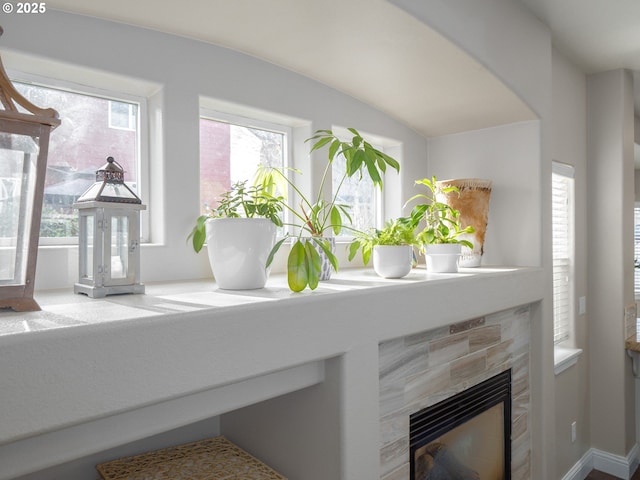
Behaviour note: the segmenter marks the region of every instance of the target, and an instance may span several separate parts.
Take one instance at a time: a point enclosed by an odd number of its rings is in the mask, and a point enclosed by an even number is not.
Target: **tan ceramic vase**
[[[462,267],[476,267],[480,265],[484,249],[484,243],[488,220],[490,198],[492,187],[491,180],[471,178],[469,179],[457,179],[438,181],[437,185],[442,187],[453,186],[459,188],[459,194],[455,192],[443,193],[438,193],[437,199],[459,211],[462,229],[470,225],[476,230],[471,234],[465,234],[460,237],[473,242],[474,248],[463,247],[461,256],[458,265]]]

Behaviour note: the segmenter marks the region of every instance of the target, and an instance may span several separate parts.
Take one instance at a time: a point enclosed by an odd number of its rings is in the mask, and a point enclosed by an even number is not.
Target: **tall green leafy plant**
[[[275,196],[284,196],[288,186],[297,193],[300,203],[294,206],[284,202],[284,206],[291,214],[293,222],[288,224],[298,229],[297,234],[287,236],[275,244],[268,261],[269,265],[278,250],[289,237],[293,237],[290,251],[287,262],[287,272],[288,284],[291,290],[298,292],[308,287],[313,290],[318,286],[321,270],[321,260],[318,249],[326,255],[334,269],[338,271],[338,261],[331,249],[330,243],[324,236],[326,231],[338,235],[351,221],[349,206],[338,202],[339,193],[346,179],[356,176],[358,178],[369,177],[376,187],[382,188],[384,174],[388,166],[399,172],[399,163],[390,156],[372,146],[355,128],[348,128],[349,132],[353,135],[350,141],[344,141],[334,134],[332,130],[318,130],[306,142],[312,142],[310,153],[323,148],[328,150],[328,160],[324,170],[316,197],[311,199],[304,195],[287,174],[300,172],[293,170],[285,170],[274,167],[264,166],[260,167],[255,183],[265,191]],[[326,195],[324,190],[330,178],[330,173],[334,160],[342,155],[345,160],[345,171],[331,195]]]
[[[428,244],[460,244],[473,249],[473,243],[459,236],[475,232],[473,226],[462,227],[460,221],[460,212],[447,204],[437,200],[437,193],[459,192],[458,188],[454,186],[439,187],[435,175],[431,179],[427,178],[417,180],[414,184],[425,186],[427,190],[426,193],[419,193],[410,198],[405,205],[415,200],[422,201],[412,209],[411,216],[412,222],[416,227],[421,221],[425,221],[425,227],[417,234],[417,238],[423,249]]]

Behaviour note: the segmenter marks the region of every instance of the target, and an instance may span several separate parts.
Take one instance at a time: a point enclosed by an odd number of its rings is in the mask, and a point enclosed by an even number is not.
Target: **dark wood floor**
[[[585,480],[619,480],[619,478],[596,470],[593,470],[586,478]],[[640,467],[634,474],[630,480],[640,480]]]

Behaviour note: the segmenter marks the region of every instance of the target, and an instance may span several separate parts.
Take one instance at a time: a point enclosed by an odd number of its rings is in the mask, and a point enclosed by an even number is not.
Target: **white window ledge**
[[[285,275],[271,275],[267,288],[244,291],[221,290],[210,280],[146,284],[146,295],[116,295],[96,300],[69,290],[35,292],[42,311],[21,313],[7,312],[0,317],[0,376],[3,385],[0,407],[0,480],[12,479],[218,415],[323,382],[325,359],[338,359],[348,381],[326,387],[341,399],[328,409],[340,412],[340,428],[353,431],[365,422],[376,421],[374,408],[350,415],[364,385],[376,389],[378,344],[382,341],[417,334],[509,308],[540,301],[544,295],[545,276],[542,268],[466,268],[455,274],[434,274],[417,267],[404,279],[382,279],[370,269],[342,269],[312,292],[290,293]]]
[[[555,347],[554,350],[554,371],[555,375],[559,374],[577,363],[578,358],[583,351],[582,349]]]

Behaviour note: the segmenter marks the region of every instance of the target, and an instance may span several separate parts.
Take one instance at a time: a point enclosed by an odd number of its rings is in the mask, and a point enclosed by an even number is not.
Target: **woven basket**
[[[100,464],[96,467],[103,480],[272,480],[287,480],[285,478],[222,436],[155,451],[135,456],[123,458]]]

